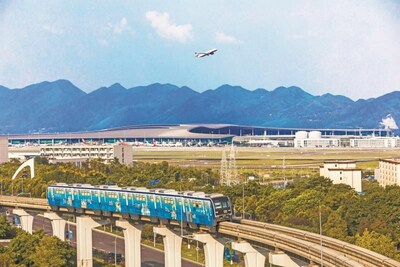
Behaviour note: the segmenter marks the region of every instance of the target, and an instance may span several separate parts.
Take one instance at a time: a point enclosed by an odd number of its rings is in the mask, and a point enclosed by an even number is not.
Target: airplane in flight
[[[195,52],[195,57],[200,58],[207,56],[214,55],[214,53],[218,50],[215,48],[212,49],[202,53],[199,53]]]

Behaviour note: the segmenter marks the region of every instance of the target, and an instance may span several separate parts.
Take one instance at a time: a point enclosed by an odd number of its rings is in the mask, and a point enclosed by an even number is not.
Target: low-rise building
[[[329,178],[329,169],[355,169],[356,167],[356,162],[354,161],[343,161],[333,160],[331,161],[324,161],[324,163],[321,167],[320,165],[320,176],[322,176],[328,178]]]
[[[51,163],[61,162],[68,163],[66,162],[74,163],[77,165],[79,165],[83,162],[94,159],[100,159],[107,163],[114,159],[116,157],[120,163],[125,164],[132,164],[132,146],[126,145],[114,145],[116,146],[108,145],[54,145],[52,146],[44,146],[40,148],[40,156],[48,158]]]
[[[366,138],[358,138],[350,139],[350,147],[367,148],[388,148],[399,147],[400,145],[400,139],[397,137],[370,137]]]
[[[326,161],[320,168],[320,175],[324,177],[328,178],[335,184],[339,184],[341,183],[349,185],[357,192],[362,192],[361,173],[361,169],[357,169],[355,161]]]
[[[319,131],[314,131],[308,132],[304,131],[300,131],[295,134],[294,145],[294,147],[314,148],[339,147],[340,143],[340,141],[338,138],[334,138],[327,136],[322,137],[321,132]]]
[[[400,187],[400,159],[380,159],[379,162],[379,166],[375,171],[375,179],[378,181],[379,185],[384,187],[388,185],[399,185]]]
[[[133,150],[132,146],[123,144],[119,145],[115,145],[113,148],[114,157],[118,159],[118,161],[122,164],[128,165],[132,164],[133,160]]]
[[[0,163],[8,162],[9,159],[8,154],[8,139],[6,138],[0,138]]]

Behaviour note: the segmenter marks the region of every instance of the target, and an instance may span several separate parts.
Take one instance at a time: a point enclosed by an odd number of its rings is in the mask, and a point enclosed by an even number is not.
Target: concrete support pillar
[[[242,253],[244,253],[245,266],[248,267],[264,267],[265,263],[266,257],[259,252],[259,251],[255,249],[246,241],[234,241],[236,242],[232,242],[232,249],[238,251]]]
[[[92,229],[101,225],[88,216],[81,216],[76,218],[77,245],[77,267],[93,267],[92,238]]]
[[[299,265],[292,260],[289,256],[282,251],[271,251],[269,254],[269,263],[273,265],[285,267],[300,267],[300,265]]]
[[[142,226],[134,225],[129,222],[125,220],[121,220],[116,222],[117,226],[122,228],[124,233],[125,253],[125,267],[141,267],[141,238]]]
[[[55,213],[53,212],[45,212],[44,215],[44,217],[50,220],[52,225],[53,236],[55,236],[59,238],[60,240],[65,241],[65,231],[66,221]]]
[[[20,223],[23,230],[31,234],[33,233],[33,219],[34,217],[22,209],[13,209],[13,214],[19,216]]]
[[[205,266],[208,267],[223,267],[224,244],[213,238],[210,234],[203,233],[193,234],[193,239],[198,241],[204,244],[205,258]]]
[[[170,230],[164,226],[160,226],[162,227],[154,227],[153,229],[154,233],[158,234],[162,236],[163,236],[164,247],[165,267],[181,267],[181,253],[182,237],[181,237]]]

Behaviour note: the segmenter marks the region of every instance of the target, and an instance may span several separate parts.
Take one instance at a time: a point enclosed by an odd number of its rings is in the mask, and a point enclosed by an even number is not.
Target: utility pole
[[[322,250],[323,246],[322,235],[322,220],[321,209],[321,205],[319,205],[319,220],[320,236],[320,261],[321,267],[323,267],[323,254]]]
[[[283,175],[284,185],[284,189],[286,189],[287,182],[286,177],[286,168],[285,159],[285,155],[283,158],[282,169]]]

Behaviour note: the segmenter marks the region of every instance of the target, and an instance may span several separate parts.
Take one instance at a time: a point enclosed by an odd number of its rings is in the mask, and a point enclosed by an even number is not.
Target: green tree
[[[145,224],[143,227],[142,232],[142,238],[147,239],[152,239],[154,236],[153,229],[153,225],[149,224]]]
[[[362,235],[361,235],[357,233],[355,237],[355,244],[362,247],[366,248],[387,256],[393,258],[399,259],[400,258],[398,254],[397,255],[397,250],[395,245],[391,238],[385,235],[380,234],[374,231],[370,232],[369,231],[368,229],[365,229]]]
[[[35,249],[35,253],[31,255],[30,259],[31,259],[34,264],[33,266],[42,267],[62,267],[75,266],[75,251],[70,244],[62,241],[56,237],[52,236],[44,236],[39,242]]]
[[[0,266],[10,266],[12,262],[11,258],[7,252],[7,248],[3,246],[0,245]]]
[[[334,211],[329,214],[327,221],[323,226],[323,234],[328,236],[342,240],[346,240],[347,235],[347,225],[345,220],[341,218],[340,214],[339,213]]]
[[[39,242],[40,238],[43,237],[41,233],[34,234],[32,235],[22,230],[17,230],[17,236],[10,241],[7,253],[8,253],[13,263],[17,264],[21,264],[25,266],[31,266],[34,264],[30,258],[34,255],[36,246]]]
[[[0,217],[0,238],[7,238],[12,237],[13,233],[13,229],[9,222],[7,220],[5,216],[3,215],[1,216]]]

